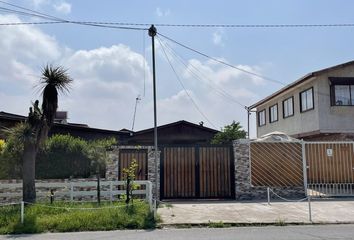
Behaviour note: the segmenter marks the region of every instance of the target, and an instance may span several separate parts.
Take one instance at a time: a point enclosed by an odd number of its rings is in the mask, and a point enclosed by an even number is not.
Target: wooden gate
[[[307,184],[308,194],[315,196],[354,196],[354,142],[306,142],[305,146],[307,169]]]
[[[119,154],[118,175],[118,180],[123,180],[123,168],[128,168],[133,159],[137,160],[138,168],[136,174],[136,180],[147,180],[148,178],[148,173],[147,158],[148,160],[147,153],[147,149],[120,149]]]
[[[228,146],[170,146],[160,148],[162,153],[161,158],[161,198],[166,199],[189,198],[221,198],[225,199],[234,197],[234,163],[232,147]]]

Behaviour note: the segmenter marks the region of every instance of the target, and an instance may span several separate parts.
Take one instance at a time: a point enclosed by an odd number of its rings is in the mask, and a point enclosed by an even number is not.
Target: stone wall
[[[236,200],[252,200],[267,199],[267,186],[252,186],[251,181],[251,170],[250,147],[250,140],[245,139],[241,139],[233,142],[235,162],[235,190]],[[297,199],[305,197],[305,192],[304,187],[283,187],[269,186],[274,192],[282,197],[289,199]],[[277,197],[273,194],[270,195],[277,200]]]

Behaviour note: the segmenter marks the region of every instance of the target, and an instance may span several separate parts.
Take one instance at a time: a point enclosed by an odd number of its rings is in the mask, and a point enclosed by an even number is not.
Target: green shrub
[[[39,179],[62,178],[77,177],[82,177],[84,178],[90,176],[91,172],[91,162],[88,156],[88,142],[82,139],[74,137],[70,135],[54,135],[47,140],[44,148],[38,155],[36,163],[36,178]]]
[[[86,178],[96,173],[96,169],[93,165],[89,155],[89,149],[96,144],[104,146],[115,143],[112,139],[105,139],[88,142],[80,138],[69,135],[52,135],[46,142],[42,150],[38,153],[36,161],[36,179],[52,179],[59,178],[59,179],[72,177],[77,178]],[[0,149],[0,179],[22,179],[22,159],[23,145],[16,137],[10,137],[6,140],[6,144],[0,141],[2,152]],[[105,165],[103,164],[100,170],[101,177],[105,177]]]

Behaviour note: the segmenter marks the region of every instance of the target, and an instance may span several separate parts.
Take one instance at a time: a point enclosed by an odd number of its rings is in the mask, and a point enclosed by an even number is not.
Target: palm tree
[[[54,121],[55,114],[58,107],[58,92],[65,92],[69,90],[69,87],[72,80],[67,73],[66,69],[60,67],[54,67],[51,65],[46,65],[43,69],[40,85],[43,85],[42,90],[42,106],[40,110],[39,106],[39,102],[37,99],[31,108],[30,106],[27,123],[29,127],[30,131],[29,137],[24,138],[24,148],[22,157],[23,165],[23,201],[28,202],[34,202],[36,198],[35,183],[35,161],[39,149],[47,138],[48,132]]]

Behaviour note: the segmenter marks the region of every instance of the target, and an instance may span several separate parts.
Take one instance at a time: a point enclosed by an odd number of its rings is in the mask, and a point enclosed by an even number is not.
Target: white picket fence
[[[97,195],[96,187],[98,186],[96,181],[71,181],[67,182],[40,182],[36,183],[37,194],[37,198],[49,198],[49,189],[55,189],[54,195],[56,199],[67,199],[71,201],[75,201],[75,199],[89,197],[95,198]],[[126,182],[122,181],[100,181],[101,192],[100,190],[102,198],[107,199],[113,201],[121,195],[126,194],[126,190],[124,190]],[[22,183],[0,183],[0,199],[5,198],[22,198]],[[133,190],[133,195],[145,196],[146,201],[148,202],[151,209],[153,204],[152,195],[152,183],[149,181],[134,181],[135,184],[142,186],[142,189],[137,190]],[[48,191],[43,191],[44,188]]]

